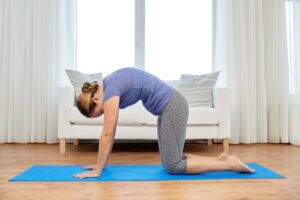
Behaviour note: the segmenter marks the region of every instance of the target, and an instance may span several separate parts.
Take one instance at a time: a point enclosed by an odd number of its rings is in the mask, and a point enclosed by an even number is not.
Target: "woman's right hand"
[[[83,166],[83,169],[86,170],[96,170],[97,168],[97,164],[91,164],[89,165]]]

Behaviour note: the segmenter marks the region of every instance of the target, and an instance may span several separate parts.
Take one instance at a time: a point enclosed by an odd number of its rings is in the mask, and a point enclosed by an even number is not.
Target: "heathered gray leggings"
[[[189,112],[187,102],[185,98],[177,91],[175,89],[168,103],[165,107],[162,112],[158,117],[158,121],[157,125],[158,131],[158,142],[161,160],[162,164],[166,171],[170,174],[184,174],[186,169],[186,158],[183,154],[183,148],[185,143],[186,129]]]

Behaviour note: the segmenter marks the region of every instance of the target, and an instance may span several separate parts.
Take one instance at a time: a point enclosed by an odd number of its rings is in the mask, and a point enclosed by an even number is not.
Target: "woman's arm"
[[[118,96],[114,96],[107,100],[104,104],[104,125],[101,136],[99,140],[99,147],[97,163],[97,167],[96,171],[100,174],[105,166],[108,159],[110,155],[113,144],[118,116],[119,106],[119,101],[120,97]]]
[[[74,175],[74,176],[78,178],[93,177],[98,177],[101,173],[110,155],[113,144],[118,116],[119,107],[119,103],[120,97],[118,96],[114,96],[107,100],[104,104],[104,126],[102,132],[102,133],[99,139],[99,147],[96,170],[93,167],[93,171],[91,171]],[[91,166],[85,169],[91,168]]]

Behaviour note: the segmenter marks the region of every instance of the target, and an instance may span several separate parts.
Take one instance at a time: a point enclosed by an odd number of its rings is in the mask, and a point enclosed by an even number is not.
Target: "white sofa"
[[[213,94],[213,98],[214,104],[213,108],[197,107],[189,107],[189,116],[186,137],[187,140],[191,140],[208,139],[208,144],[212,145],[212,139],[222,139],[223,141],[224,152],[229,152],[229,140],[231,135],[230,120],[230,109],[229,90],[226,88],[215,88]],[[75,95],[73,87],[59,87],[58,112],[58,137],[60,140],[60,154],[66,154],[66,139],[74,139],[74,144],[78,143],[78,139],[99,139],[101,133],[103,122],[103,116],[91,119],[85,117],[80,113],[75,105]],[[157,121],[157,117],[148,112],[142,105],[141,100],[139,102],[125,109],[120,109],[115,139],[138,140],[157,140],[157,129],[156,125]]]

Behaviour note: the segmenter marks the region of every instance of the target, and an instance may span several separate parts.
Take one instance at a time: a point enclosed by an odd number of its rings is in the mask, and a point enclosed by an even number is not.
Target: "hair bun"
[[[82,92],[84,92],[89,93],[91,88],[90,89],[91,84],[89,82],[85,82],[82,87]]]
[[[85,93],[92,93],[92,95],[97,91],[99,86],[97,82],[95,81],[91,83],[87,82],[85,82],[82,87],[82,92]]]

